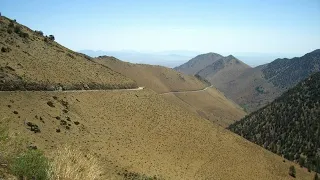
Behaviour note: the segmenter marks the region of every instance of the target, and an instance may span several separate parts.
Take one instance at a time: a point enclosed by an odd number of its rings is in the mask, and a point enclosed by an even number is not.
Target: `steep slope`
[[[230,130],[261,146],[290,160],[297,161],[301,165],[320,172],[320,118],[320,72],[319,72],[311,76],[283,94],[269,105],[253,113],[230,126]]]
[[[223,57],[219,54],[213,53],[208,53],[206,54],[202,54],[197,56],[193,58],[187,62],[179,66],[174,68],[175,70],[188,74],[193,75],[209,65],[210,65]]]
[[[68,144],[80,149],[87,153],[94,154],[98,157],[104,172],[100,179],[114,179],[119,172],[134,172],[151,176],[155,175],[160,176],[164,179],[227,179],[248,180],[265,179],[282,180],[291,179],[288,173],[290,162],[282,162],[282,158],[222,128],[192,114],[182,108],[175,106],[150,90],[130,91],[120,91],[82,92],[0,92],[1,99],[0,104],[0,120],[8,124],[10,132],[28,138],[31,143],[48,154],[59,147]],[[311,180],[313,174],[297,167],[297,179]],[[28,122],[38,125],[41,133],[34,133],[27,127]],[[47,105],[50,100],[54,106]]]
[[[186,75],[182,73],[177,72],[172,69],[161,66],[140,64],[135,64],[124,62],[113,57],[103,56],[94,59],[94,61],[106,66],[136,81],[139,86],[144,86],[149,88],[159,93],[163,93],[173,91],[185,91],[204,89],[207,85],[203,83],[193,76]]]
[[[177,105],[181,106],[192,112],[197,114],[206,119],[218,123],[224,127],[226,127],[235,121],[244,117],[245,113],[239,106],[228,99],[215,88],[208,88],[204,91],[201,91],[208,85],[202,82],[193,76],[184,74],[171,69],[160,66],[156,66],[141,64],[134,64],[121,61],[111,57],[104,56],[104,57],[95,58],[95,61],[111,68],[111,69],[121,73],[137,82],[139,86],[143,86],[151,89],[163,95],[164,97]]]
[[[247,114],[239,106],[228,99],[219,91],[213,87],[208,87],[205,91],[193,92],[186,92],[172,93],[162,94],[163,97],[178,105],[183,107],[192,112],[199,115],[203,118],[215,123],[225,128],[236,121],[244,117]]]
[[[196,73],[201,77],[202,77],[207,80],[213,85],[219,89],[223,90],[221,91],[225,91],[227,90],[223,88],[227,86],[225,84],[236,78],[246,70],[251,68],[250,67],[233,56],[231,55],[222,58],[209,65],[203,69]]]
[[[122,75],[92,61],[90,57],[72,51],[64,47],[53,41],[54,37],[45,37],[41,31],[34,31],[16,22],[5,17],[1,16],[0,21],[0,46],[1,50],[0,55],[0,90],[35,90],[76,89],[103,89],[126,88],[131,88],[136,87],[136,83]]]
[[[291,87],[295,85],[302,80],[306,78],[311,74],[314,72],[320,71],[320,49],[319,49],[312,52],[308,53],[303,56],[299,58],[298,57],[291,59],[277,59],[269,64],[268,63],[266,67],[262,69],[263,75],[264,73],[264,78],[271,82],[276,86],[280,88],[286,88]]]
[[[221,75],[217,74],[211,77],[211,83],[213,84],[227,96],[238,104],[245,108],[250,112],[254,111],[266,105],[274,100],[275,98],[280,96],[283,92],[297,84],[301,80],[307,77],[311,74],[320,70],[320,53],[318,49],[301,57],[297,57],[292,59],[278,59],[270,63],[253,68],[243,68],[241,74],[239,75],[237,71],[231,71],[225,70],[232,76],[229,76],[225,73]],[[232,72],[237,72],[233,77]],[[207,74],[203,73],[201,74],[204,76]],[[210,77],[206,80],[210,81]]]

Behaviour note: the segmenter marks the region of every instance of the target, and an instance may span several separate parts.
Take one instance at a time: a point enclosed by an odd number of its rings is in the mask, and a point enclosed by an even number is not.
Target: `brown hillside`
[[[219,91],[216,88],[212,87],[204,91],[196,92],[171,93],[167,94],[163,94],[162,96],[174,103],[183,107],[187,109],[191,112],[193,112],[208,120],[217,124],[225,128],[236,121],[244,117],[247,114],[239,106],[228,99]]]
[[[227,90],[223,88],[226,87],[226,83],[230,82],[231,80],[235,79],[240,75],[246,70],[251,68],[251,67],[234,57],[235,56],[229,55],[231,56],[224,57],[218,60],[212,64],[199,71],[197,74],[207,80],[213,85],[217,88],[222,90],[224,92]]]
[[[159,93],[163,93],[173,91],[182,91],[197,90],[202,89],[206,87],[206,85],[193,76],[186,75],[182,73],[177,72],[172,69],[160,66],[152,65],[138,64],[134,64],[126,62],[121,61],[113,57],[103,56],[104,57],[95,58],[94,60],[99,63],[109,67],[113,70],[118,72],[136,81],[139,86],[144,86],[149,88]]]
[[[215,53],[208,53],[206,54],[202,54],[197,56],[193,58],[187,62],[179,66],[174,68],[176,70],[187,74],[194,75],[201,70],[215,62],[222,58],[223,58],[223,56],[219,54]]]
[[[2,16],[0,19],[0,46],[1,50],[0,55],[0,90],[37,90],[72,89],[103,89],[126,88],[136,87],[135,82],[108,68],[100,65],[92,61],[90,57],[72,51],[60,45],[47,37],[43,36],[40,32],[36,32],[14,21]]]
[[[167,179],[202,179],[271,180],[288,180],[292,179],[288,174],[289,166],[293,164],[289,162],[283,162],[281,157],[269,152],[222,128],[192,114],[182,108],[173,105],[155,93],[149,90],[141,90],[139,91],[119,91],[79,92],[1,92],[0,111],[2,121],[8,121],[9,130],[29,139],[31,143],[48,153],[66,143],[79,148],[86,152],[95,154],[99,158],[105,172],[100,179],[113,179],[118,171],[125,169],[131,172],[135,172],[151,176],[157,175]],[[296,166],[297,174],[297,179],[311,180],[312,174]],[[31,122],[38,125],[41,131],[40,133],[31,132],[24,123]],[[48,101],[53,102],[54,108],[47,105]],[[64,121],[71,125],[64,125]],[[58,128],[61,132],[56,132]],[[67,126],[71,128],[66,130]]]
[[[240,61],[234,58],[230,58],[228,62],[226,59],[222,58],[198,72],[198,75],[207,80],[221,91],[228,97],[251,112],[256,110],[266,105],[271,102],[277,97],[287,90],[295,85],[299,82],[313,73],[319,71],[320,63],[320,50],[315,50],[301,57],[297,57],[290,59],[285,58],[283,59],[277,59],[270,63],[253,68],[250,68]]]
[[[147,87],[159,93],[170,92],[174,91],[185,92],[185,93],[164,94],[162,95],[178,105],[181,105],[190,111],[196,113],[204,118],[213,122],[217,122],[224,127],[226,127],[235,121],[242,118],[245,114],[243,110],[233,103],[214,88],[209,88],[205,91],[193,92],[187,92],[194,90],[202,90],[206,85],[193,76],[183,74],[172,69],[160,66],[156,66],[141,64],[134,64],[121,61],[115,58],[105,56],[105,57],[96,58],[95,61],[109,67],[113,70],[120,72],[124,75],[136,81],[138,85]]]

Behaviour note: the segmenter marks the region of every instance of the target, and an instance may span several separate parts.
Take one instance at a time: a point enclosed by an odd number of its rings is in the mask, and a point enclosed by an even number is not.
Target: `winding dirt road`
[[[179,93],[194,92],[199,92],[207,90],[209,88],[213,87],[213,85],[209,86],[203,89],[197,90],[182,91],[174,91],[163,93],[158,93],[162,95],[174,93]]]

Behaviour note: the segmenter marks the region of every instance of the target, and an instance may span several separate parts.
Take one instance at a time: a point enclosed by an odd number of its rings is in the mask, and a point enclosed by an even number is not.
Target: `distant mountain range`
[[[320,70],[320,50],[316,50],[301,57],[297,57],[290,59],[277,59],[270,63],[262,65],[252,68],[233,56],[224,57],[218,54],[212,53],[200,55],[197,56],[186,63],[175,68],[177,70],[189,74],[197,75],[209,81],[213,85],[223,92],[224,92],[226,96],[230,98],[250,112],[258,109],[273,101],[277,97],[281,95],[286,90],[297,84],[297,83],[311,74]],[[212,58],[213,54],[215,58]]]
[[[295,161],[311,170],[320,172],[320,108],[320,72],[319,72],[301,82],[296,86],[286,92],[270,104],[263,108],[247,116],[229,127],[230,130],[263,147],[292,161]],[[313,54],[307,54],[304,58],[305,58]],[[308,60],[304,60],[304,62],[308,62]],[[301,68],[306,67],[302,65]]]

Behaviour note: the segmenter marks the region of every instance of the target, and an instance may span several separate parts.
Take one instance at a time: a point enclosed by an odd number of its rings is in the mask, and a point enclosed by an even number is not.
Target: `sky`
[[[187,0],[163,0],[159,1],[143,0],[111,0],[96,0],[92,1],[84,0],[57,0],[53,1],[31,0],[1,0],[0,12],[4,15],[35,30],[40,30],[47,34],[53,34],[58,42],[71,49],[76,51],[85,49],[110,51],[131,50],[143,52],[149,52],[175,50],[184,50],[202,52],[213,52],[225,54],[240,53],[268,53],[303,54],[320,48],[320,0],[270,0],[266,1],[258,0],[199,0],[195,1]]]

